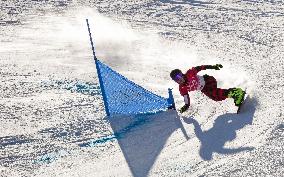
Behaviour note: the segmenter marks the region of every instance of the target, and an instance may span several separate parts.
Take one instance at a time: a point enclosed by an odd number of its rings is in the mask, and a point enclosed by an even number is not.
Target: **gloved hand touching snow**
[[[181,113],[185,112],[189,107],[189,104],[186,104],[182,107],[181,108],[179,111]]]

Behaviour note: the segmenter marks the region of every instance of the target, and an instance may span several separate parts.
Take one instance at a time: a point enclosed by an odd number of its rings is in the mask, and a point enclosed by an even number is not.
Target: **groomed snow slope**
[[[1,1],[0,36],[0,69],[1,77],[0,122],[0,176],[75,176],[85,177],[118,176],[133,176],[137,177],[154,176],[282,176],[284,171],[283,139],[284,131],[283,115],[284,23],[284,3],[280,1],[255,1],[251,0],[235,1],[188,1],[184,0],[136,1],[91,1],[87,4],[83,1],[11,1]],[[225,88],[237,86],[247,88],[249,95],[242,114],[236,115],[232,100],[215,102],[198,92],[190,94],[192,102],[190,110],[181,115],[171,111],[150,115],[106,117],[100,92],[95,65],[93,59],[85,19],[89,18],[96,47],[97,57],[112,68],[143,87],[162,96],[167,96],[167,88],[173,88],[177,107],[181,107],[183,103],[176,86],[169,77],[169,72],[175,68],[180,68],[184,71],[195,65],[223,63],[224,67],[221,71],[201,71],[217,78],[219,86]]]

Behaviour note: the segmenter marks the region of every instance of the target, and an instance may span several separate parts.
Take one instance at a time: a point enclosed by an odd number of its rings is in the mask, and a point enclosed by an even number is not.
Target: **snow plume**
[[[172,69],[179,68],[184,72],[193,66],[205,64],[213,64],[220,63],[225,66],[221,71],[208,70],[199,74],[203,74],[207,73],[216,77],[218,82],[218,86],[225,88],[233,87],[252,88],[253,84],[249,82],[249,76],[240,68],[236,68],[211,55],[202,49],[190,45],[183,41],[171,40],[163,38],[159,33],[158,29],[144,29],[140,27],[132,26],[125,20],[118,19],[114,20],[99,13],[95,10],[90,8],[81,8],[70,10],[62,14],[52,14],[37,18],[26,24],[29,27],[24,28],[18,33],[17,46],[24,52],[34,53],[31,58],[23,58],[46,63],[58,66],[64,66],[72,68],[72,72],[83,75],[87,72],[96,72],[92,59],[92,53],[85,19],[89,19],[90,26],[95,46],[96,56],[102,61],[131,80],[140,85],[163,96],[167,96],[166,88],[177,88],[175,83],[171,81],[169,74]],[[57,53],[53,55],[55,49]],[[57,70],[54,72],[61,72]]]
[[[66,12],[62,14],[51,14],[49,13],[44,16],[37,17],[25,22],[21,26],[17,26],[18,30],[12,35],[13,45],[6,45],[5,48],[6,51],[17,49],[13,56],[18,62],[29,63],[37,62],[42,63],[41,66],[45,65],[54,66],[54,73],[59,73],[64,71],[57,69],[62,66],[72,68],[72,71],[77,71],[81,74],[94,70],[94,65],[90,64],[93,60],[90,60],[91,53],[89,49],[89,40],[86,27],[85,19],[78,20],[78,17],[71,16],[71,12]],[[52,71],[47,71],[51,73]]]
[[[249,75],[245,70],[244,68],[236,68],[228,63],[218,60],[209,60],[209,64],[215,64],[219,63],[223,65],[223,68],[218,71],[212,70],[201,71],[204,73],[214,76],[216,78],[218,85],[218,87],[225,88],[239,87],[247,90],[247,92],[252,93],[254,89],[254,83],[252,79]]]
[[[137,67],[144,71],[146,70],[155,70],[159,72],[163,69],[174,66],[178,67],[179,66],[189,65],[197,60],[192,47],[190,48],[182,43],[175,42],[162,38],[158,35],[158,31],[143,31],[143,29],[135,29],[129,25],[126,21],[121,20],[115,21],[103,16],[96,12],[94,12],[90,19],[91,30],[95,41],[95,47],[97,52],[97,56],[112,65],[121,64],[122,67],[117,67],[122,70],[124,69],[132,71]]]
[[[209,54],[200,52],[201,50],[182,41],[172,41],[168,39],[162,38],[159,34],[158,30],[144,31],[130,26],[126,21],[120,20],[115,21],[109,18],[105,17],[94,11],[90,10],[90,21],[92,33],[95,41],[97,56],[111,66],[115,68],[137,82],[145,85],[149,84],[150,85],[156,84],[156,81],[160,79],[160,83],[156,85],[156,89],[167,86],[172,87],[176,86],[171,81],[169,77],[169,73],[172,69],[179,68],[184,72],[193,66],[208,64],[222,63],[225,67],[219,71],[204,71],[207,73],[217,77],[219,87],[225,87],[223,88],[238,87],[247,88],[248,90],[253,88],[253,84],[247,73],[245,73],[243,68],[237,68]]]

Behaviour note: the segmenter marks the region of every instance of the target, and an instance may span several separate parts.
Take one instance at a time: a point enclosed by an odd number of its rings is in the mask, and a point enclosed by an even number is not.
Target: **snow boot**
[[[244,91],[240,88],[232,88],[228,89],[228,98],[233,98],[234,100],[235,105],[238,107],[243,103],[245,95],[246,92]]]

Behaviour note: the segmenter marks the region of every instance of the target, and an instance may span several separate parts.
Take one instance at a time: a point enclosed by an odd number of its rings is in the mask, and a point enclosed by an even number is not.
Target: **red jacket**
[[[185,75],[186,83],[184,84],[180,84],[179,87],[180,94],[183,96],[186,95],[188,95],[188,92],[198,90],[202,90],[205,84],[205,82],[203,76],[201,76],[197,75],[198,72],[202,70],[210,69],[214,69],[214,66],[208,65],[204,65],[200,66],[194,67],[188,70]]]

